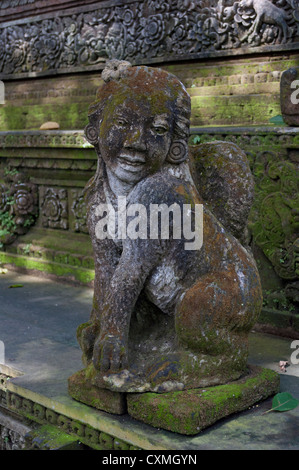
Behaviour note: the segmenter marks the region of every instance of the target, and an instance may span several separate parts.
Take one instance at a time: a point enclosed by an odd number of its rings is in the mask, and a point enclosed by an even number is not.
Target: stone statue
[[[85,130],[87,140],[94,146],[98,156],[98,167],[95,175],[86,186],[87,221],[94,251],[95,273],[93,307],[89,322],[79,326],[77,336],[82,350],[86,376],[99,389],[121,392],[166,392],[222,384],[238,379],[245,372],[248,354],[247,337],[260,312],[262,300],[260,281],[255,263],[250,253],[241,243],[252,198],[252,180],[245,154],[235,146],[227,143],[205,144],[198,164],[190,160],[188,143],[191,107],[190,98],[181,82],[173,75],[160,69],[143,66],[134,67],[124,61],[110,61],[102,74],[104,82],[97,92],[96,102],[90,107],[88,124]],[[154,217],[164,208],[168,209],[168,235],[160,230],[155,231],[151,225],[153,220],[160,220],[160,229],[166,219]],[[200,163],[204,161],[211,148],[214,153],[212,160],[200,169],[211,183],[203,184],[199,171]],[[178,222],[182,222],[180,233],[176,232]],[[230,185],[238,189],[230,194]],[[185,231],[184,222],[191,225]]]

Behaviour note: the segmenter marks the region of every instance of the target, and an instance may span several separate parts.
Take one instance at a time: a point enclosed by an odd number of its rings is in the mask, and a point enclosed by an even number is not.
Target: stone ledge
[[[205,388],[160,394],[155,393],[133,394],[127,394],[128,413],[134,418],[152,426],[187,435],[194,435],[223,418],[246,409],[278,392],[280,382],[279,375],[272,370],[254,366],[250,366],[248,375],[236,381],[224,385]]]
[[[126,395],[123,393],[114,392],[106,389],[101,389],[93,385],[90,379],[88,379],[85,373],[85,370],[81,370],[71,376],[68,380],[68,392],[74,399],[88,405],[107,412],[121,415],[126,413],[127,409],[126,402]]]
[[[41,260],[36,258],[3,252],[0,251],[0,263],[2,263],[9,268],[19,270],[22,272],[29,273],[41,272],[47,275],[54,276],[54,279],[59,279],[74,282],[78,282],[84,285],[90,285],[94,279],[94,270],[50,261]]]

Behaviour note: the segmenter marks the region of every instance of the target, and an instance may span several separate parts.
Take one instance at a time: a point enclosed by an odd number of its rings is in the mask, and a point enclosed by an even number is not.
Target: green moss
[[[194,96],[192,99],[192,116],[191,121],[192,125],[218,125],[222,124],[229,125],[239,125],[241,121],[243,125],[268,123],[271,117],[280,113],[280,107],[279,100],[272,96],[266,95],[257,95],[253,96],[247,96],[244,100],[244,96]]]
[[[84,128],[86,124],[87,118],[88,103],[70,103],[58,104],[54,102],[51,104],[37,104],[32,106],[25,104],[18,106],[12,106],[8,104],[1,108],[0,117],[0,126],[1,130],[38,129],[44,122],[53,121],[59,123],[61,129],[77,129]]]
[[[32,440],[32,445],[36,444],[40,448],[48,449],[49,450],[60,449],[70,445],[70,444],[74,443],[75,439],[74,437],[64,432],[58,428],[45,423],[44,425],[40,426],[37,430],[31,431],[30,436]]]
[[[41,260],[25,256],[11,254],[11,253],[0,252],[0,263],[8,264],[12,264],[18,267],[24,268],[30,270],[36,270],[44,272],[49,274],[53,274],[57,276],[66,277],[77,281],[83,284],[88,284],[93,281],[94,277],[94,270],[90,270],[86,269],[58,263],[54,262]]]
[[[253,368],[247,377],[224,385],[211,387],[204,389],[198,389],[160,394],[152,393],[136,394],[128,395],[127,399],[128,403],[128,412],[135,418],[157,427],[188,435],[197,434],[199,431],[220,419],[231,414],[245,409],[257,402],[270,396],[277,392],[279,388],[279,375],[271,370],[259,368]]]

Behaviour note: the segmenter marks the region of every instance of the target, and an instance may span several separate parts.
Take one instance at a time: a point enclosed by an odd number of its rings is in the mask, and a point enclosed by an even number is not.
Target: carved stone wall
[[[82,132],[71,132],[46,131],[42,132],[9,132],[0,134],[0,175],[13,175],[9,191],[12,209],[22,200],[24,208],[34,214],[22,233],[17,233],[15,227],[6,226],[8,234],[0,239],[6,262],[28,269],[36,269],[52,275],[60,276],[84,283],[91,283],[94,277],[92,252],[86,226],[86,216],[83,195],[83,189],[87,181],[94,174],[97,164],[94,152],[84,138]],[[7,183],[3,182],[0,195],[0,235],[9,214],[6,202],[7,196]],[[23,193],[29,186],[19,188],[19,179],[30,180],[30,188],[34,188],[35,203],[31,208],[29,201],[30,192]],[[18,217],[11,213],[12,220]]]
[[[234,142],[246,152],[255,181],[255,194],[253,206],[249,218],[250,245],[258,265],[261,278],[264,296],[264,307],[259,322],[270,324],[285,330],[286,334],[299,338],[299,224],[298,220],[299,206],[299,133],[295,128],[279,127],[240,128],[220,127],[218,128],[206,128],[192,129],[195,136],[191,139],[202,143],[217,140]]]
[[[192,126],[221,125],[261,125],[271,124],[271,120],[281,114],[280,103],[280,77],[282,72],[291,66],[298,64],[299,52],[291,55],[254,57],[250,59],[240,58],[204,60],[191,62],[177,62],[173,64],[160,64],[163,68],[179,77],[186,87],[192,101]],[[86,74],[63,75],[55,77],[42,77],[33,79],[11,80],[5,80],[5,104],[0,106],[0,130],[29,130],[38,129],[45,121],[55,121],[60,125],[60,129],[69,130],[82,130],[87,123],[87,113],[89,105],[94,99],[100,80],[98,71]]]
[[[36,217],[28,227],[28,233],[19,234],[13,243],[6,244],[5,252],[1,257],[8,262],[14,262],[24,267],[39,269],[53,274],[73,276],[82,282],[90,282],[93,278],[93,261],[89,237],[87,233],[83,188],[96,169],[96,155],[83,136],[83,131],[29,131],[25,132],[0,132],[0,168],[8,170],[13,176],[17,188],[20,175],[30,180],[31,187],[36,188],[39,203],[37,209]],[[281,127],[238,128],[228,127],[192,128],[191,143],[198,140],[202,143],[214,140],[224,140],[234,142],[247,153],[256,182],[254,203],[250,217],[251,243],[259,263],[265,291],[286,289],[287,298],[298,303],[298,192],[299,130]],[[0,194],[0,201],[4,202],[6,195],[5,185]],[[11,185],[12,194],[18,194]],[[3,202],[0,209],[6,210]],[[64,240],[68,240],[67,247]]]
[[[138,450],[139,448],[114,436],[88,425],[83,421],[71,418],[58,412],[33,400],[10,391],[7,386],[7,380],[9,377],[0,372],[0,450],[83,450],[87,449],[106,450]]]
[[[84,5],[76,8],[62,8],[58,16],[54,12],[25,18],[0,24],[0,71],[3,77],[10,76],[14,77],[43,74],[60,73],[97,69],[109,58],[126,59],[136,64],[145,63],[156,63],[213,57],[242,55],[265,51],[278,51],[298,48],[298,37],[299,5],[298,0],[242,0],[238,1],[226,0],[177,0],[173,1],[145,0],[110,1]],[[28,0],[27,5],[33,4]],[[41,2],[35,2],[41,6]]]
[[[7,391],[7,398],[8,408],[16,413],[29,417],[35,422],[54,426],[69,435],[74,437],[88,446],[96,450],[140,450],[139,448],[114,436],[101,431],[86,424],[78,420],[66,416],[38,403],[14,393]]]
[[[5,104],[0,106],[0,168],[8,167],[27,178],[36,190],[35,203],[38,213],[33,213],[27,233],[20,235],[0,253],[0,260],[23,267],[72,278],[85,283],[93,280],[93,261],[84,217],[85,211],[82,193],[85,183],[94,173],[96,164],[94,152],[83,139],[82,130],[87,123],[87,111],[99,85],[100,71],[108,58],[122,58],[137,64],[153,64],[174,73],[185,85],[192,101],[192,134],[199,134],[202,142],[211,139],[235,141],[249,156],[256,181],[256,198],[251,220],[254,250],[260,265],[265,290],[283,290],[283,296],[267,300],[269,306],[280,307],[285,301],[285,289],[292,300],[297,297],[298,267],[297,229],[295,176],[298,166],[298,133],[293,130],[285,133],[272,127],[238,131],[234,127],[218,130],[215,126],[232,126],[273,125],[280,117],[280,78],[283,71],[299,63],[299,0],[176,0],[172,1],[144,0],[77,0],[0,0],[0,78],[5,83]],[[56,132],[39,132],[39,127],[46,121],[56,121],[61,129]],[[7,187],[1,179],[0,210],[6,205]],[[202,126],[214,126],[204,130]]]
[[[9,2],[2,0],[0,4],[0,78],[5,83],[5,104],[0,106],[0,130],[38,129],[46,121],[56,121],[62,129],[81,129],[85,126],[88,106],[92,102],[99,83],[100,72],[108,58],[118,58],[125,59],[137,64],[151,64],[171,71],[183,81],[192,98],[192,122],[193,126],[210,125],[238,125],[267,124],[276,116],[280,115],[279,82],[281,73],[288,68],[298,64],[299,36],[299,0],[177,0],[173,1],[141,0],[104,1],[80,0],[16,0]]]

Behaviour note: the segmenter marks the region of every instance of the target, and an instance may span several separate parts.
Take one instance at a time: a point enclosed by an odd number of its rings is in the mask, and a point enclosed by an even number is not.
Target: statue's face
[[[99,142],[100,152],[108,170],[119,180],[126,183],[135,184],[147,176],[156,172],[162,167],[171,146],[174,115],[172,110],[174,103],[163,100],[157,107],[157,101],[148,97],[124,96],[120,93],[113,97],[111,102],[106,107],[103,113],[103,119],[100,127]]]

